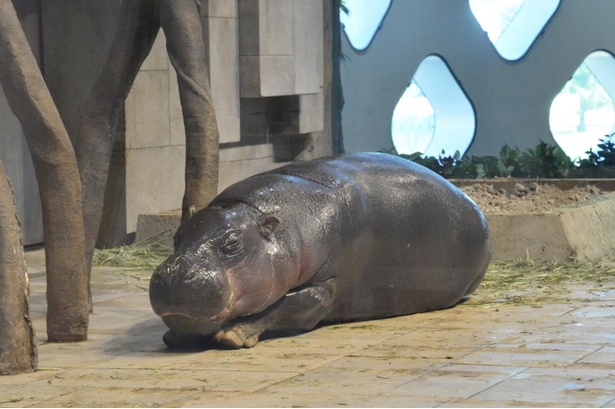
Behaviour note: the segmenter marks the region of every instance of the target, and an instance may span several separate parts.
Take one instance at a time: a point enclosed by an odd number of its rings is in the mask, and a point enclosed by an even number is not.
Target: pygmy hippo
[[[150,299],[154,310],[170,329],[163,338],[168,346],[179,346],[201,336],[214,336],[218,342],[237,348],[254,346],[264,331],[308,331],[320,323],[375,319],[448,308],[476,289],[483,277],[491,257],[488,228],[482,213],[471,199],[442,177],[408,160],[384,153],[360,153],[338,157],[299,162],[253,176],[227,188],[206,207],[181,225],[175,236],[175,253],[156,269],[150,283]]]

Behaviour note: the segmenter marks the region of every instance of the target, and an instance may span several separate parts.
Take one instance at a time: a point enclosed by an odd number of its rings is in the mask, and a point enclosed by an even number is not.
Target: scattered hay
[[[131,268],[154,269],[164,261],[167,257],[173,253],[173,249],[166,245],[162,244],[161,235],[156,235],[141,243],[109,249],[96,250],[93,256],[93,265],[98,266],[126,267]]]
[[[496,261],[492,262],[482,283],[467,304],[474,305],[497,304],[537,304],[564,301],[566,293],[570,293],[569,287],[575,285],[583,285],[602,288],[610,284],[615,285],[615,257],[610,257],[594,262],[584,261],[554,262],[538,261],[534,260]]]
[[[471,305],[512,304],[537,304],[564,301],[570,292],[569,287],[575,285],[582,285],[594,288],[615,287],[615,255],[593,262],[586,261],[552,262],[529,260],[497,261],[492,262],[482,283],[466,304]],[[161,237],[157,235],[141,243],[110,249],[98,250],[94,253],[93,264],[97,266],[106,266],[152,270],[162,263],[174,250],[162,243]]]

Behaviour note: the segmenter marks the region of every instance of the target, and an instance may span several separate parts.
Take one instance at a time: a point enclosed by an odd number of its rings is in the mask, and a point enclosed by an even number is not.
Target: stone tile
[[[292,56],[294,53],[294,2],[290,2],[285,0],[259,0],[259,13],[258,17],[259,35],[259,50],[261,56]]]
[[[483,347],[492,343],[490,339],[482,341],[477,338],[471,338],[462,331],[419,329],[406,335],[397,336],[376,345],[366,347],[359,351],[352,354],[354,355],[368,357],[414,358],[423,359],[453,360],[461,358],[478,350]]]
[[[9,387],[0,387],[0,407],[30,407],[40,405],[43,407],[49,407],[53,405],[43,403],[51,399],[55,399],[71,393],[76,389],[81,389],[81,386],[76,388],[72,387],[67,387],[59,385],[55,382],[55,378],[51,377],[50,379],[46,379],[33,382],[23,385],[12,385]]]
[[[259,0],[244,0],[238,3],[239,36],[239,52],[241,56],[259,56],[260,41],[259,30]]]
[[[295,75],[294,73],[295,59],[294,55],[266,55],[259,58],[260,67],[260,92],[261,96],[272,96],[291,95],[295,94]]]
[[[236,0],[208,0],[208,17],[234,18],[238,18],[238,9]]]
[[[368,347],[372,347],[401,336],[416,329],[412,328],[407,330],[401,329],[393,329],[389,327],[378,327],[369,325],[369,321],[362,325],[345,324],[331,325],[326,325],[290,338],[270,339],[267,344],[278,342],[290,343],[302,349],[311,347],[316,351],[324,349],[331,350],[335,349],[350,350],[359,350]]]
[[[431,349],[428,345],[418,346],[398,344],[380,345],[363,349],[352,354],[352,356],[372,357],[401,358],[426,359],[430,360],[447,361],[451,362],[455,360],[459,360],[464,357],[476,351],[479,348],[459,347],[454,347]]]
[[[290,395],[312,393],[316,391],[323,396],[336,395],[349,397],[356,394],[365,395],[389,395],[393,389],[406,383],[417,376],[416,374],[396,373],[390,372],[385,375],[381,375],[375,372],[351,372],[341,367],[334,367],[327,365],[276,384],[263,390],[265,393]]]
[[[131,149],[169,146],[170,125],[169,106],[169,75],[166,71],[141,71],[137,76],[132,87],[125,104],[126,137],[125,141],[127,150],[126,154],[127,158]]]
[[[271,144],[258,144],[260,145],[243,146],[224,149],[220,151],[220,163],[229,162],[238,162],[253,159],[257,159],[272,158],[269,160],[273,161],[274,149]]]
[[[127,232],[136,232],[137,219],[139,214],[156,212],[180,207],[184,191],[185,148],[180,145],[160,148],[142,149],[131,149],[126,152],[126,183],[127,187],[126,196],[126,214]]]
[[[128,317],[122,320],[118,320],[117,317],[112,317],[92,318],[90,326],[89,333],[96,334],[101,334],[130,335],[135,333],[145,320],[151,320],[154,326],[161,329],[161,336],[166,330],[163,323],[150,311],[149,311],[137,316],[136,312],[133,317]],[[118,314],[123,314],[122,312],[118,311]]]
[[[474,396],[473,399],[482,400],[492,400],[529,403],[538,405],[547,404],[558,404],[562,406],[580,405],[587,407],[604,405],[612,401],[615,396],[615,380],[612,371],[603,370],[531,368]]]
[[[261,78],[260,73],[261,66],[260,65],[260,57],[256,56],[250,56],[240,55],[240,96],[244,98],[256,98],[261,97],[261,86],[260,82]]]
[[[253,349],[229,350],[212,344],[204,345],[201,351],[169,351],[161,340],[167,326],[150,309],[146,284],[151,272],[117,268],[94,268],[93,279],[95,306],[88,342],[72,344],[45,343],[45,276],[31,279],[32,314],[39,341],[40,372],[0,378],[0,407],[40,406],[44,407],[63,406],[272,407],[308,406],[327,407],[347,406],[364,407],[386,406],[453,407],[559,407],[594,406],[615,407],[612,320],[609,301],[601,295],[536,308],[516,305],[477,306],[465,304],[448,310],[387,319],[325,326],[294,337],[264,339]],[[263,147],[261,164],[274,163]]]
[[[615,373],[615,346],[605,346],[594,352],[588,355],[574,364],[569,367],[572,368],[585,368],[589,369],[591,368],[600,369],[611,370]]]
[[[190,368],[197,364],[213,367],[219,370],[231,371],[268,372],[291,372],[302,373],[327,364],[343,356],[343,352],[327,351],[330,353],[320,352],[303,351],[287,348],[265,349],[260,345],[253,349],[232,351],[219,350],[214,353],[207,351],[190,359],[182,359],[171,364],[175,367],[182,369]]]
[[[422,398],[429,398],[447,400],[454,398],[468,398],[489,388],[525,370],[527,368],[515,366],[459,365],[455,363],[437,369],[430,373],[412,380],[389,392],[390,395]]]
[[[174,402],[178,402],[181,398],[174,389],[135,389],[123,384],[123,387],[104,389],[105,388],[84,389],[80,389],[42,401],[29,407],[174,407]]]
[[[538,328],[523,332],[506,339],[506,342],[546,343],[567,343],[571,344],[584,342],[590,337],[593,345],[602,345],[611,343],[615,343],[615,333],[610,329],[609,322],[602,320],[593,319],[592,322],[582,321],[574,321]]]
[[[448,408],[476,408],[480,407],[489,408],[517,407],[540,408],[548,407],[561,408],[563,403],[547,402],[528,402],[504,400],[482,400],[472,397],[468,399],[457,399],[445,402],[441,407]],[[583,404],[572,404],[566,403],[564,407],[588,407]]]
[[[111,300],[101,300],[96,303],[97,313],[102,312],[106,308],[123,309],[121,308],[132,309],[144,309],[151,312],[151,306],[149,298],[149,291],[143,291],[138,293],[132,293],[115,298]],[[145,286],[149,286],[149,273],[147,279],[137,278],[141,281],[142,280]]]
[[[424,350],[425,347],[437,349],[457,348],[461,347],[470,349],[479,348],[493,344],[508,338],[512,334],[516,333],[514,328],[498,328],[492,329],[487,327],[483,329],[453,328],[419,328],[406,335],[396,338],[392,341],[383,343],[382,347],[401,346],[417,347]]]
[[[45,253],[44,248],[37,248],[33,250],[26,250],[25,253],[26,263],[28,267],[30,273],[30,269],[34,269],[38,271],[45,271]]]
[[[180,224],[181,216],[181,208],[149,214],[141,214],[138,216],[137,227],[135,238],[135,243],[140,244],[145,243],[154,239],[160,244],[169,248],[173,248],[173,237]]]
[[[239,68],[238,37],[237,18],[210,18],[208,23],[210,42],[218,46],[210,48],[210,79],[212,99],[215,108],[221,143],[239,142],[240,136]]]
[[[460,359],[458,362],[467,364],[486,365],[516,365],[538,367],[565,367],[583,358],[598,349],[595,345],[587,344],[567,344],[545,343],[528,344],[521,342],[517,343],[506,344],[506,343],[493,345],[467,355]]]
[[[122,316],[125,321],[130,321],[138,319],[140,320],[148,319],[156,317],[151,308],[146,306],[129,308],[122,306],[117,306],[109,305],[111,302],[125,299],[127,297],[121,297],[107,303],[101,303],[96,305],[96,310],[90,315],[92,327],[96,327],[99,322],[110,320],[117,320],[117,316]]]
[[[393,397],[382,395],[369,395],[361,393],[348,394],[338,393],[323,394],[314,389],[308,389],[291,393],[273,391],[258,391],[249,395],[241,394],[216,399],[208,394],[195,394],[182,403],[182,407],[333,407],[434,407],[443,402],[435,400],[423,400]]]
[[[120,290],[112,291],[108,289],[103,291],[104,290],[99,290],[94,288],[92,291],[93,300],[94,304],[94,310],[96,310],[96,305],[100,303],[108,302],[108,301],[121,299],[121,298],[133,296],[136,292],[126,290],[122,291]],[[145,289],[141,291],[147,291]]]
[[[214,354],[208,354],[205,352],[177,352],[168,350],[162,341],[162,335],[158,341],[153,340],[151,345],[153,350],[146,351],[132,350],[120,355],[112,357],[104,361],[98,361],[89,366],[89,368],[104,369],[148,369],[152,370],[161,369],[180,369],[184,366],[190,369],[207,369],[212,367],[216,359],[222,359]]]
[[[54,384],[65,387],[91,389],[96,388],[114,390],[125,388],[151,390],[174,390],[174,395],[178,395],[177,391],[181,390],[186,394],[203,391],[214,392],[235,392],[239,391],[246,392],[257,390],[296,375],[291,373],[234,371],[230,373],[219,371],[197,370],[177,370],[161,368],[147,369],[113,369],[85,368],[71,371],[54,378]]]
[[[323,73],[324,67],[323,59],[324,53],[323,46],[323,2],[319,1],[305,0],[296,0],[294,3],[294,47],[295,65],[294,69],[295,77],[295,94],[311,94],[318,93],[323,83]]]
[[[159,334],[151,334],[143,338],[145,342],[141,344],[135,343],[129,344],[119,343],[130,347],[124,354],[111,357],[104,362],[100,361],[95,363],[89,367],[97,368],[138,369],[154,369],[159,368],[185,370],[199,369],[204,370],[237,371],[256,372],[260,371],[269,372],[304,372],[340,358],[344,355],[344,350],[326,350],[315,348],[303,348],[287,339],[283,342],[277,339],[260,342],[256,347],[251,349],[229,350],[215,344],[204,345],[201,350],[188,351],[176,350],[169,350],[162,342],[163,329]]]
[[[567,287],[566,299],[567,298],[577,301],[615,301],[615,285],[606,283],[601,283],[592,288],[588,288],[585,286],[572,285]]]
[[[166,39],[163,30],[159,30],[159,31],[150,53],[143,63],[141,67],[140,71],[164,70],[168,70],[170,65],[168,55],[166,49]]]
[[[39,368],[46,371],[52,371],[69,368],[79,368],[102,362],[127,353],[127,351],[149,352],[165,349],[161,336],[153,335],[132,335],[101,334],[90,331],[87,341],[83,342],[66,344],[50,343],[39,345]]]
[[[11,402],[4,402],[4,401],[13,399],[19,397],[11,392],[16,391],[19,389],[14,389],[16,386],[33,384],[40,381],[42,385],[44,380],[50,378],[57,374],[63,373],[65,371],[52,368],[46,368],[39,365],[37,372],[19,374],[7,376],[0,376],[0,404],[6,404]]]
[[[310,94],[300,95],[299,101],[300,105],[299,124],[299,133],[304,134],[304,133],[319,132],[324,129],[324,95],[321,88],[318,94]]]
[[[177,74],[174,68],[172,66],[168,71],[168,87],[169,109],[169,146],[185,146],[185,131],[178,84]]]
[[[615,306],[611,303],[607,303],[605,304],[593,304],[590,306],[579,308],[571,312],[569,315],[574,317],[585,318],[607,318],[611,319],[615,318]]]
[[[255,174],[280,167],[288,162],[275,162],[274,158],[263,158],[236,162],[220,162],[219,185],[219,191],[220,191],[234,183]]]

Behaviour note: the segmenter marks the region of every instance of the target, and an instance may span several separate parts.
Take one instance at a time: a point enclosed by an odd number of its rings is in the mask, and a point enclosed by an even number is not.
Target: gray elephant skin
[[[197,338],[214,337],[218,342],[236,348],[254,346],[264,331],[298,332],[310,330],[320,323],[376,319],[449,308],[476,289],[484,276],[491,257],[488,227],[480,209],[463,192],[435,173],[408,160],[384,153],[361,153],[296,163],[250,177],[229,187],[216,197],[210,205],[197,213],[180,226],[175,237],[175,253],[156,269],[150,282],[150,298],[153,309],[170,329],[162,339],[171,347],[191,344]]]

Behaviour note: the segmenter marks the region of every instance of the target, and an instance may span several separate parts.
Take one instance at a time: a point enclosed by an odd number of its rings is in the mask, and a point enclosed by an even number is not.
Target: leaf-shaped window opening
[[[601,139],[615,131],[615,107],[613,99],[615,92],[615,60],[611,54],[603,51],[599,51],[589,54],[552,102],[549,119],[551,131],[555,140],[571,159],[588,157],[586,153],[590,148],[595,152]]]
[[[499,54],[505,59],[511,61],[519,60],[526,54],[545,27],[559,6],[561,0],[469,0],[470,7],[476,19],[483,29]]]
[[[450,156],[457,150],[463,155],[470,145],[473,139],[475,131],[475,116],[473,108],[467,97],[445,62],[439,56],[431,55],[422,61],[408,87],[401,97],[393,112],[391,128],[393,143],[398,153],[409,154],[419,152],[431,156],[438,156],[443,151]]]
[[[343,8],[340,13],[340,20],[350,43],[354,48],[360,51],[366,50],[374,39],[391,4],[391,0],[344,0],[343,4]]]

